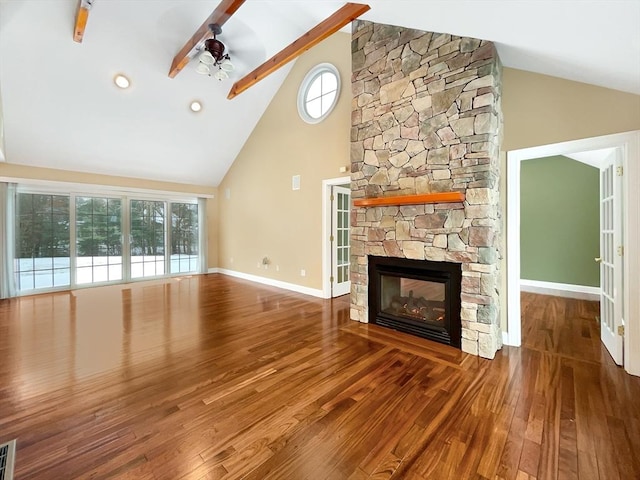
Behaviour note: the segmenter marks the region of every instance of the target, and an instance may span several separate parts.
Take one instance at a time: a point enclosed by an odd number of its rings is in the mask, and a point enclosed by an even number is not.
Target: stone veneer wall
[[[499,314],[499,240],[500,232],[499,205],[499,151],[502,121],[500,106],[500,88],[501,66],[493,44],[489,42],[356,20],[353,27],[352,42],[352,82],[353,96],[351,146],[351,177],[352,199],[448,191],[462,191],[467,195],[464,203],[425,204],[405,206],[353,208],[351,234],[351,319],[368,322],[368,290],[367,255],[421,259],[462,263],[462,351],[492,359],[502,343]]]

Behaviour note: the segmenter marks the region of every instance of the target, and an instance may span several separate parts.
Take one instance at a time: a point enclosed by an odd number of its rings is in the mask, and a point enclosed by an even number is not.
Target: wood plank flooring
[[[16,479],[139,479],[143,480],[218,479],[493,479],[640,479],[640,380],[614,365],[599,340],[596,303],[523,293],[523,348],[504,347],[492,362],[465,354],[457,350],[380,327],[350,321],[348,297],[321,300],[220,275],[209,275],[97,288],[0,301],[0,443],[17,437]]]

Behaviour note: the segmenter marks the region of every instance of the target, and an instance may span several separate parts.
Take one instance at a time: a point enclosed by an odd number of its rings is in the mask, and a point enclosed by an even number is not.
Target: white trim
[[[600,301],[600,287],[585,286],[551,282],[534,280],[520,279],[520,290],[523,292],[537,293],[541,294],[594,301]]]
[[[322,290],[314,289],[273,279],[231,270],[220,268],[218,268],[216,273],[235,277],[266,285],[272,286],[299,293],[321,298],[325,298]]]
[[[610,135],[529,148],[507,152],[507,311],[508,337],[512,344],[521,345],[520,278],[520,163],[526,160],[557,155],[564,155],[607,148],[620,148],[623,156],[623,165],[624,239],[625,253],[623,258],[624,284],[623,290],[625,327],[624,348],[624,367],[627,372],[634,375],[640,375],[640,298],[637,294],[640,289],[640,249],[638,242],[640,235],[640,149],[640,130]]]
[[[340,99],[341,81],[339,72],[335,66],[329,63],[320,63],[312,68],[305,76],[299,88],[297,98],[297,106],[299,115],[303,121],[309,124],[315,124],[319,123],[329,116]],[[313,117],[308,113],[307,106],[307,95],[312,85],[323,73],[330,73],[334,75],[336,80],[336,94],[332,103],[325,113],[318,117]],[[327,94],[321,90],[321,96]]]
[[[211,274],[220,273],[220,268],[216,267],[209,267],[206,273]]]
[[[510,345],[515,346],[521,346],[521,326],[520,281],[520,189],[521,161],[512,158],[517,152],[507,152],[507,225],[507,247],[507,329]]]
[[[331,298],[331,285],[330,281],[331,271],[331,243],[329,239],[331,232],[331,215],[332,215],[330,198],[332,185],[337,185],[350,184],[351,180],[350,176],[346,176],[337,178],[322,180],[322,203],[323,207],[322,212],[322,283],[323,287],[322,292],[322,298]]]
[[[513,345],[509,336],[508,332],[504,332],[503,330],[502,335],[502,341],[503,345],[512,346],[520,346],[518,345]]]
[[[624,367],[627,372],[634,375],[640,376],[640,294],[640,246],[638,242],[640,235],[640,130],[626,135],[627,142],[624,149],[623,156],[624,164],[623,189],[626,193],[625,197],[626,203],[623,207],[625,218],[624,233],[624,256],[623,260],[624,270],[624,312],[623,317],[625,324],[624,351]]]
[[[172,200],[191,201],[196,198],[214,198],[213,194],[183,192],[179,191],[146,189],[134,187],[114,186],[109,185],[47,180],[18,177],[14,177],[0,176],[0,182],[16,183],[21,187],[40,187],[39,190],[45,189],[50,189],[50,191],[62,191],[69,193],[85,194],[85,193],[124,196],[139,195],[154,196],[171,197]]]

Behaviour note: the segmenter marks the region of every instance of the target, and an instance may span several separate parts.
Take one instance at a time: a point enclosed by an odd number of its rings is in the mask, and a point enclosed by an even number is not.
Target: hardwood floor
[[[17,437],[16,479],[31,479],[313,479],[640,479],[640,380],[615,366],[599,342],[595,303],[523,293],[523,348],[504,347],[492,362],[441,345],[376,326],[350,322],[348,298],[321,300],[219,275],[208,275],[157,282],[105,287],[0,301],[0,443]]]

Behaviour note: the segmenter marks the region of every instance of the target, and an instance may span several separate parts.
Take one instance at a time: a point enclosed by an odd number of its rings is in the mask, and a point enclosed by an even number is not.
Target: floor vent
[[[16,440],[9,441],[11,442],[0,445],[0,480],[13,480],[13,476],[15,455],[15,446]]]

